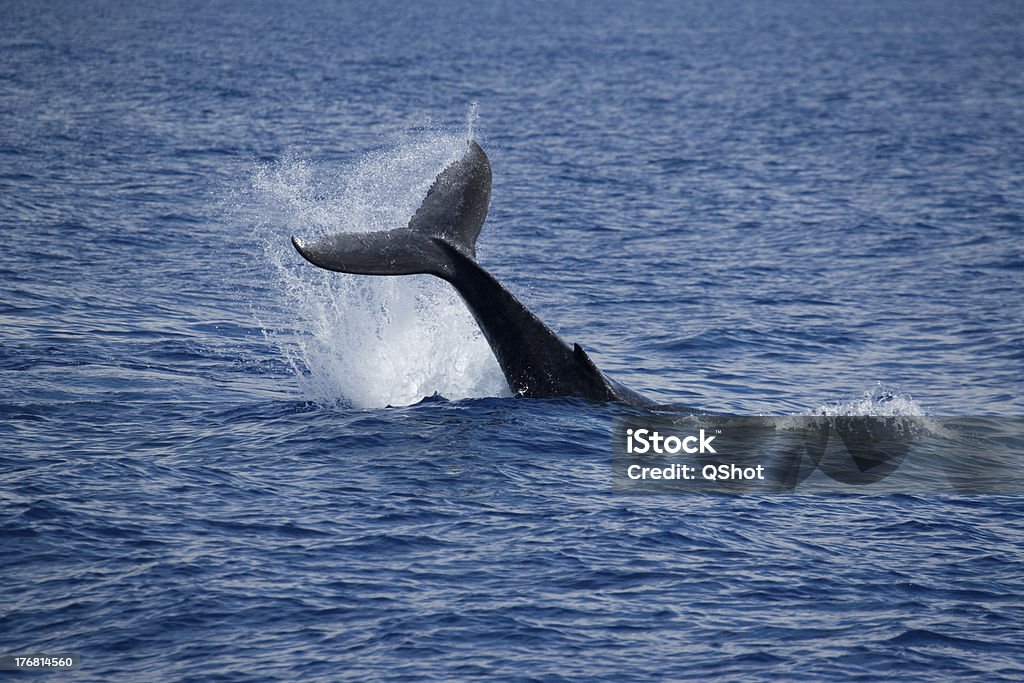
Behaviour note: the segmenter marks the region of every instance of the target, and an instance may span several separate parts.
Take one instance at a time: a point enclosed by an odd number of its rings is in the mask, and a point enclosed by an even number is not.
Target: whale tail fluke
[[[449,280],[455,275],[455,267],[448,246],[471,258],[475,258],[475,244],[488,210],[491,187],[491,170],[487,156],[475,141],[470,141],[467,153],[448,166],[438,175],[422,203],[406,227],[381,232],[333,234],[310,242],[296,237],[292,238],[293,245],[305,259],[319,267],[340,272],[370,275],[432,274]]]
[[[491,172],[488,158],[477,143],[470,141],[468,152],[441,172],[406,227],[371,233],[340,233],[310,243],[293,237],[294,246],[305,259],[322,268],[348,273],[372,275],[432,274],[448,281],[461,296],[489,344],[511,390],[517,395],[533,397],[573,396],[595,401],[622,401],[637,405],[649,404],[645,398],[606,378],[579,345],[569,346],[475,260],[475,244],[487,214],[491,187]]]

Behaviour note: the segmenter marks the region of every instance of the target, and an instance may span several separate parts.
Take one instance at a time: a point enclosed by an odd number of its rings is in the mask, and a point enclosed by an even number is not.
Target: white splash
[[[472,101],[467,111],[466,124],[466,128],[468,132],[468,138],[472,140],[475,136],[475,129],[479,119],[479,105],[477,101]]]
[[[827,402],[808,414],[828,416],[906,417],[919,417],[927,415],[925,411],[909,394],[900,391],[898,387],[888,386],[879,382],[860,396],[848,400]]]
[[[309,160],[289,156],[276,163],[259,166],[252,178],[252,199],[256,207],[257,230],[283,300],[280,312],[258,311],[268,338],[278,346],[294,369],[302,392],[308,399],[320,402],[340,401],[359,407],[405,406],[437,393],[451,399],[509,394],[500,369],[471,315],[450,285],[430,276],[374,277],[327,272],[303,261],[290,245],[290,235],[313,237],[329,233],[385,230],[406,225],[439,172],[466,151],[466,136],[434,132],[409,134],[394,148],[367,154],[353,166],[337,172]]]

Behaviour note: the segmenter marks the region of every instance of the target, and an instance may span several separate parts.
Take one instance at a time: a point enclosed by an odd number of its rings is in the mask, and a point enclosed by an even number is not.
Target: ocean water
[[[611,425],[624,406],[513,398],[470,316],[446,284],[425,277],[371,278],[320,272],[295,255],[288,237],[404,225],[435,175],[475,137],[495,169],[491,211],[478,245],[479,260],[568,341],[578,341],[613,378],[685,413],[966,416],[988,430],[1024,412],[1024,9],[1016,2],[651,2],[595,2],[286,3],[0,2],[0,587],[0,654],[78,652],[82,666],[53,680],[313,680],[1022,680],[1024,672],[1024,497],[1011,495],[896,494],[628,496],[611,492]],[[1009,435],[1005,452],[1020,455],[1021,435]]]

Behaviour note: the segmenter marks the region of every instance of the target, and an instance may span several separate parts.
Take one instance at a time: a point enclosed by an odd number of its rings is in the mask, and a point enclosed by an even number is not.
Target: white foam
[[[292,154],[275,163],[258,166],[252,177],[251,190],[257,229],[283,301],[281,306],[257,311],[269,340],[278,346],[295,371],[300,392],[307,398],[319,402],[341,401],[359,407],[405,406],[437,393],[451,399],[503,395],[510,393],[491,351],[461,299],[448,284],[429,276],[377,277],[340,274],[321,270],[302,260],[289,243],[292,234],[308,238],[327,233],[385,230],[406,225],[439,171],[466,151],[466,136],[435,132],[409,133],[398,145],[366,155],[352,166],[338,171]]]
[[[879,382],[859,396],[845,400],[825,402],[809,414],[815,415],[834,416],[904,417],[917,417],[926,415],[925,410],[908,394],[900,391],[898,387],[889,386]]]

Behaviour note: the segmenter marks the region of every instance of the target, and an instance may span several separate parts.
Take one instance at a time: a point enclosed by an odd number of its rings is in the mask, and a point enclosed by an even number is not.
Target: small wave
[[[999,649],[996,645],[980,640],[954,636],[923,628],[916,628],[907,630],[889,640],[890,643],[908,647],[951,647],[964,648],[969,650],[986,649]]]
[[[923,417],[927,412],[907,393],[903,392],[897,387],[879,382],[859,396],[843,400],[830,401],[823,403],[807,414],[813,415],[834,416],[897,417]]]

